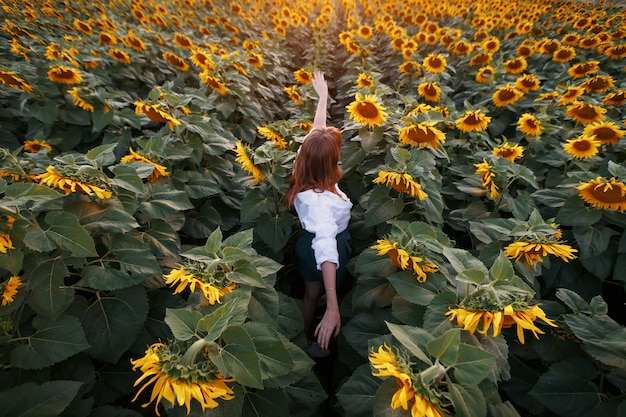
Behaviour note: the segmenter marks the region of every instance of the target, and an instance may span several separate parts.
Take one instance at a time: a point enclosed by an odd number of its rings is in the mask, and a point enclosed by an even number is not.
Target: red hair
[[[337,127],[317,127],[310,132],[301,146],[294,163],[293,173],[289,181],[289,186],[284,201],[289,208],[293,205],[296,195],[300,192],[312,189],[320,192],[325,191],[336,193],[336,185],[340,180],[342,173],[338,165],[341,155],[342,135]]]

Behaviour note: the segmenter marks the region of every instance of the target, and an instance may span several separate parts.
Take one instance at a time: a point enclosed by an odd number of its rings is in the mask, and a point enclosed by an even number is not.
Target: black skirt
[[[297,268],[298,272],[304,281],[311,282],[323,282],[323,278],[322,271],[317,269],[317,265],[312,246],[312,241],[316,235],[305,230],[302,231],[295,244],[295,252],[297,260]],[[346,267],[351,255],[351,236],[347,229],[336,236],[339,259],[339,267],[336,271],[336,282],[337,288],[341,288],[347,272]]]

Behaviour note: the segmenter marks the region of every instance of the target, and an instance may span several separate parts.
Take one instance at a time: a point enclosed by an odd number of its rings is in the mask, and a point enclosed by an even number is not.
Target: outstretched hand
[[[341,324],[340,316],[338,311],[330,311],[327,309],[322,319],[315,329],[314,335],[317,339],[318,344],[322,350],[327,350],[329,347],[331,338],[339,335]]]
[[[319,70],[315,70],[312,79],[311,83],[319,97],[327,97],[328,93],[328,86],[323,73]]]

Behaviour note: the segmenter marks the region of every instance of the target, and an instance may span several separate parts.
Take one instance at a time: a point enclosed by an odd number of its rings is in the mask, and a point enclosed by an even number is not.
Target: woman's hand
[[[312,79],[311,84],[313,85],[314,89],[320,98],[326,98],[328,95],[328,86],[323,74],[320,70],[315,70]]]
[[[341,325],[341,321],[339,311],[337,310],[327,308],[320,322],[315,330],[314,335],[317,339],[318,344],[322,350],[327,350],[329,346],[331,338],[339,335]]]

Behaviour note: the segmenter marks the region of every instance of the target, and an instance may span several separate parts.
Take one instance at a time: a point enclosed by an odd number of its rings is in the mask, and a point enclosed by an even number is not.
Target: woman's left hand
[[[327,350],[329,346],[331,338],[339,335],[341,325],[341,321],[339,311],[335,311],[327,309],[315,330],[314,335],[317,339],[317,342],[321,349]]]

